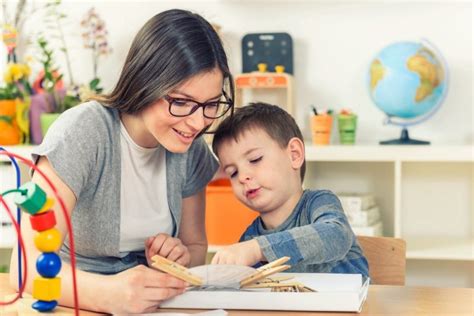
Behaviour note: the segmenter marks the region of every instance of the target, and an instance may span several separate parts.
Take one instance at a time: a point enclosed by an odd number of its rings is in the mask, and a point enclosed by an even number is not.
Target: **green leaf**
[[[94,78],[96,79],[91,80],[89,84],[90,89],[95,90],[96,90],[96,89],[98,86],[100,82],[100,79],[98,78]]]
[[[0,115],[0,121],[2,121],[6,122],[6,123],[11,125],[13,121],[13,117],[4,115]]]

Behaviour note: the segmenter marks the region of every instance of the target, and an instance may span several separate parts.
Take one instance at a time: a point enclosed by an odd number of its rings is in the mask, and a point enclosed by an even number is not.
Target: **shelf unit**
[[[340,145],[318,146],[306,144],[307,171],[304,184],[306,188],[329,189],[335,192],[373,193],[381,210],[385,236],[404,238],[407,243],[407,284],[413,284],[444,286],[474,286],[474,235],[474,146],[395,146],[363,145],[349,146]]]
[[[384,211],[384,225],[386,229],[386,235],[409,239],[407,256],[409,259],[464,260],[474,261],[472,231],[469,224],[473,217],[473,190],[474,146],[336,146],[315,146],[306,144],[307,172],[305,186],[309,188],[315,187],[321,188],[328,184],[333,191],[350,191],[360,193],[368,191],[374,192]],[[440,210],[433,208],[433,199],[445,200],[453,189],[467,194],[459,207],[464,207],[457,215],[465,215],[466,223],[463,236],[456,236],[442,228],[438,231],[432,230],[437,236],[418,236],[408,225],[417,225],[416,231],[422,231],[413,213],[407,214],[413,206],[412,201],[406,201],[406,197],[417,198],[416,204],[427,204],[431,209],[432,216]],[[431,190],[439,190],[441,186],[446,192],[446,197],[425,195]],[[407,216],[414,221],[407,222]],[[427,213],[419,208],[418,212]],[[418,189],[416,185],[424,185]],[[440,207],[447,203],[440,203]]]

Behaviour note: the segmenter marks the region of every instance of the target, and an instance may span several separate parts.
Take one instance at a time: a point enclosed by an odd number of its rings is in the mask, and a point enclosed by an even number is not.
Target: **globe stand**
[[[429,145],[430,143],[429,141],[425,141],[412,139],[409,136],[409,134],[407,128],[403,128],[399,139],[395,139],[384,141],[380,141],[379,144],[384,145]]]

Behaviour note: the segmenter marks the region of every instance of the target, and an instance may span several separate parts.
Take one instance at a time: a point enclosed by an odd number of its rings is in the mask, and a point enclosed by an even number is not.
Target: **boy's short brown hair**
[[[286,148],[290,140],[296,136],[304,143],[301,131],[293,117],[287,112],[278,106],[260,102],[256,102],[240,108],[236,109],[234,115],[228,117],[220,123],[214,135],[212,146],[213,151],[218,157],[218,149],[224,142],[230,139],[237,141],[243,132],[247,131],[252,128],[261,128],[274,140],[283,148]],[[303,182],[306,168],[306,162],[304,161],[300,171],[301,182]]]

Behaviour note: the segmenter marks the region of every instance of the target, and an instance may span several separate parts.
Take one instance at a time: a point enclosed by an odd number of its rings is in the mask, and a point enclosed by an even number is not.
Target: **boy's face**
[[[284,149],[261,128],[253,128],[241,134],[237,142],[233,139],[229,139],[221,144],[218,150],[218,156],[224,171],[230,179],[234,193],[238,199],[248,207],[261,213],[262,217],[275,211],[288,209],[296,196],[301,190],[301,185],[299,172],[302,162],[293,160],[290,146]]]

